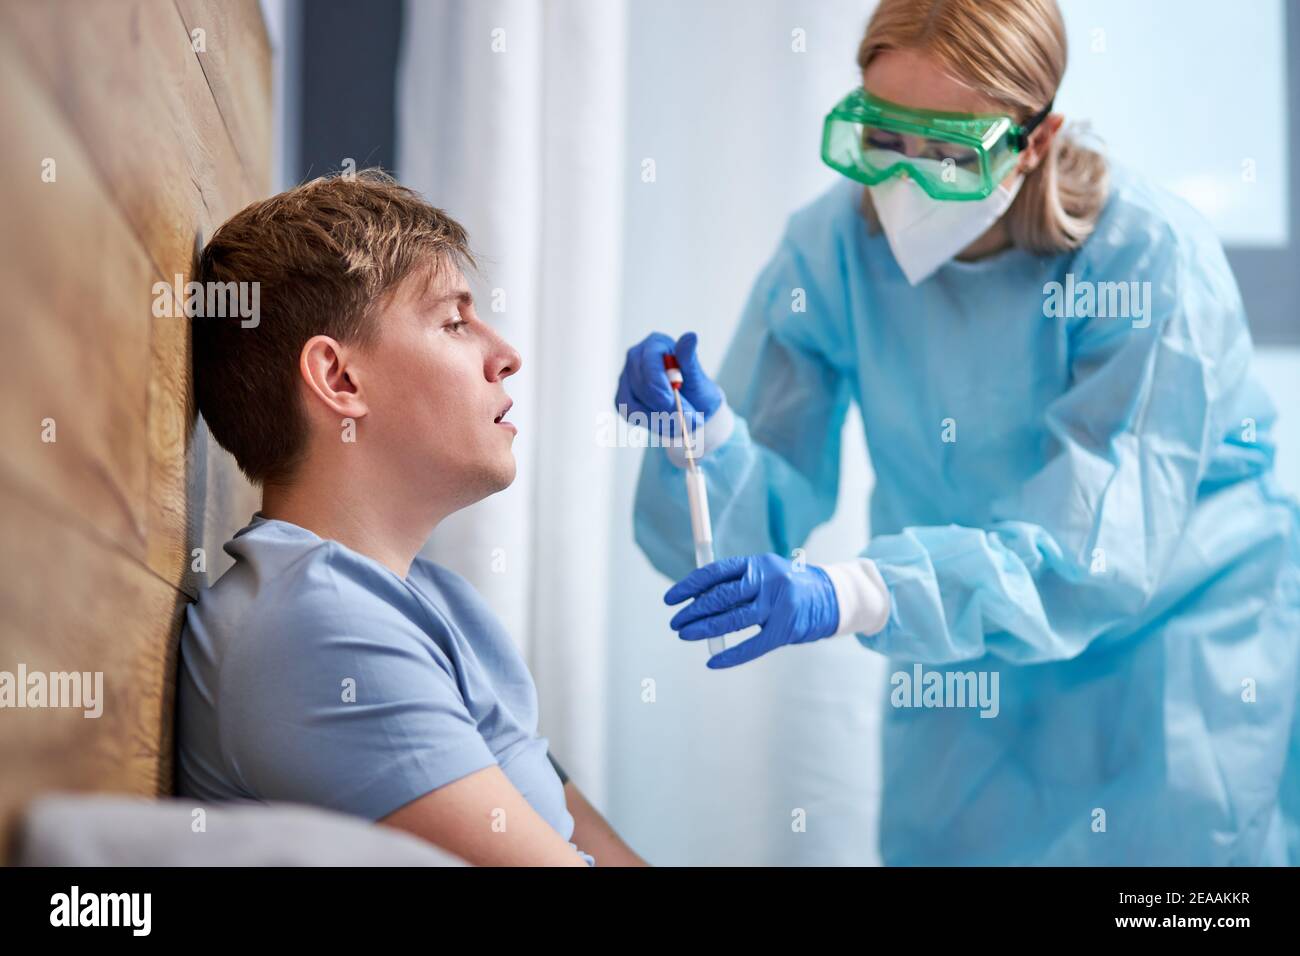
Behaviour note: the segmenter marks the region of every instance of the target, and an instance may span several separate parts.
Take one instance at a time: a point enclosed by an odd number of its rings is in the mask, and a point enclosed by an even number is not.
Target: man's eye
[[[453,331],[459,331],[461,330],[469,325],[468,321],[462,318],[448,324],[446,328]]]

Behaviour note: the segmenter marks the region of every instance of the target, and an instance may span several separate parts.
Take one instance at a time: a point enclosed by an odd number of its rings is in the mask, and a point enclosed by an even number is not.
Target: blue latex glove
[[[676,613],[669,625],[685,640],[699,640],[723,635],[760,624],[760,633],[710,658],[707,666],[717,669],[748,662],[780,646],[813,641],[837,633],[840,608],[830,578],[822,568],[809,565],[800,570],[778,554],[770,553],[718,560],[692,572],[667,591],[664,601],[671,606],[693,597],[693,602]]]
[[[616,393],[615,406],[624,417],[639,411],[647,416],[647,424],[657,422],[668,427],[664,434],[675,436],[678,429],[676,405],[663,363],[663,356],[670,353],[676,356],[683,378],[681,393],[683,410],[690,428],[701,426],[721,405],[724,398],[721,391],[702,369],[696,351],[698,338],[694,332],[688,332],[675,342],[666,334],[655,332],[628,350]],[[668,413],[657,418],[652,417],[656,413]]]

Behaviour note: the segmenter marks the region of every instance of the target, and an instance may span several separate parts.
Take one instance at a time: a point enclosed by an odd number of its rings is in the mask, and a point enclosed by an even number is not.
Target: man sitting
[[[383,173],[366,171],[353,178],[318,179],[244,209],[219,229],[200,255],[196,282],[259,282],[259,321],[197,316],[193,323],[194,384],[198,406],[216,440],[263,491],[262,509],[225,547],[236,563],[187,610],[182,636],[177,712],[177,790],[200,800],[298,801],[354,814],[414,833],[475,864],[501,865],[645,865],[560,772],[537,733],[538,702],[532,677],[502,625],[466,580],[416,555],[441,519],[510,485],[516,469],[505,379],[521,367],[517,352],[477,316],[462,270],[473,263],[462,227]]]

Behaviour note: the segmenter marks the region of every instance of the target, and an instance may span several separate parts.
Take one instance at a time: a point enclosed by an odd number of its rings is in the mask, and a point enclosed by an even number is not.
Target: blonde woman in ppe
[[[700,366],[695,335],[651,335],[630,350],[615,402],[631,414],[673,409],[662,357],[672,351],[684,373],[683,396],[699,427],[718,561],[694,571],[680,448],[650,449],[642,466],[635,518],[637,540],[654,565],[678,582],[666,594],[680,638],[695,641],[759,625],[761,631],[709,659],[709,667],[733,667],[781,646],[848,634],[910,675],[918,663],[943,707],[906,706],[896,685],[885,713],[881,856],[889,864],[1286,864],[1297,862],[1300,773],[1296,712],[1300,619],[1300,508],[1280,492],[1273,475],[1272,406],[1250,372],[1252,345],[1236,284],[1212,228],[1184,203],[1070,138],[1052,105],[1066,68],[1065,32],[1054,0],[881,0],[857,52],[863,82],[828,114],[821,156],[845,178],[792,218],[773,256],[758,278],[715,384]],[[851,401],[859,406],[875,472],[870,539],[854,560],[817,566],[786,560],[837,505],[841,428]],[[998,714],[950,701],[967,673],[999,673]]]

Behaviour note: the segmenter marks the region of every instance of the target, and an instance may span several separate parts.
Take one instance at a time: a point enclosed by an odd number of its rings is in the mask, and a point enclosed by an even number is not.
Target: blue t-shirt
[[[566,841],[575,825],[566,807],[562,784],[547,755],[547,740],[537,735],[538,699],[531,675],[502,625],[467,581],[446,569],[417,557],[405,581],[379,562],[288,522],[258,515],[224,547],[236,563],[188,609],[181,637],[177,703],[177,793],[203,800],[283,801],[310,804],[376,820],[427,793],[479,769],[498,764],[527,801]]]

